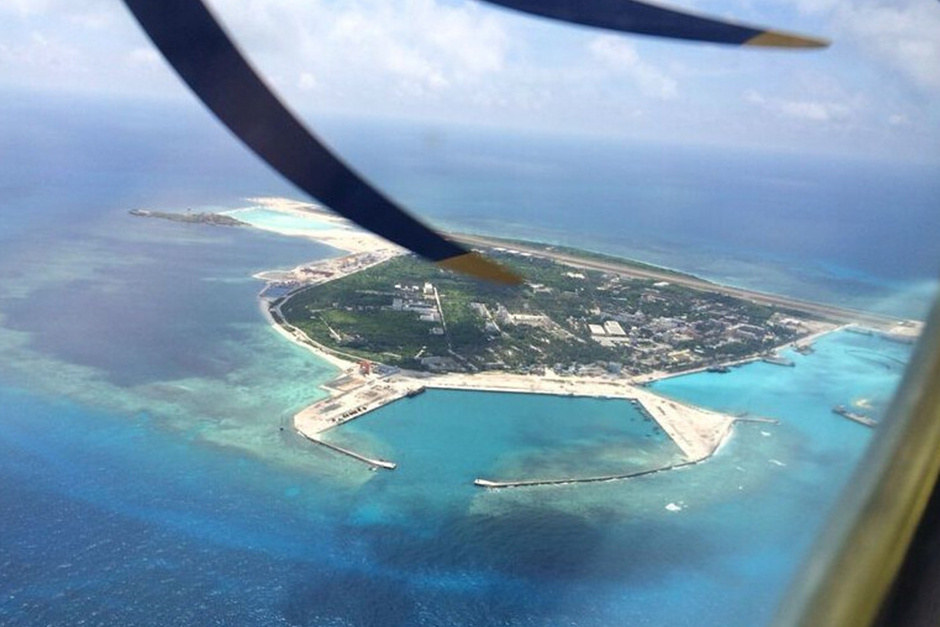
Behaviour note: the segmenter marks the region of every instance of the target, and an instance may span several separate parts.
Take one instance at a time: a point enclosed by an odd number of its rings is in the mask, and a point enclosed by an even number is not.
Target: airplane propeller
[[[830,45],[827,40],[799,35],[707,17],[635,0],[483,0],[490,3],[522,12],[576,24],[616,31],[662,37],[734,45],[791,48],[821,48]]]
[[[499,264],[448,239],[410,215],[365,180],[318,140],[284,105],[247,62],[202,0],[123,0],[149,37],[183,80],[219,120],[264,161],[307,194],[358,225],[445,268],[497,283],[512,285],[521,283],[520,277]],[[827,45],[822,41],[705,18],[632,0],[485,0],[492,3],[525,12],[584,25],[657,36],[753,46],[816,47]]]

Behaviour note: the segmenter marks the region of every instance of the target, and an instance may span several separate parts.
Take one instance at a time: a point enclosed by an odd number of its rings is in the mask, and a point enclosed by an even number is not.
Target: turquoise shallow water
[[[479,490],[471,485],[476,478],[505,480],[582,478],[609,475],[663,467],[682,458],[682,453],[656,424],[628,401],[542,395],[430,390],[418,398],[400,400],[326,433],[327,441],[385,459],[394,460],[398,465],[393,481],[395,490],[408,485],[430,497],[436,491],[446,494],[462,491],[467,499]]]
[[[839,440],[843,431],[847,441],[854,444],[857,438],[850,434],[864,434],[868,432],[831,413],[831,408],[840,404],[880,419],[898,382],[911,351],[911,346],[894,342],[875,336],[843,331],[825,336],[816,342],[814,355],[803,356],[791,350],[782,352],[784,357],[796,363],[796,367],[790,368],[760,362],[734,369],[730,375],[707,373],[664,380],[651,386],[658,392],[709,407],[732,413],[748,412],[782,418],[806,435],[815,433],[830,434],[833,440]]]
[[[66,105],[80,119],[24,103],[34,123],[0,130],[17,157],[0,168],[5,214],[0,233],[0,625],[302,625],[723,626],[764,625],[875,433],[831,414],[831,405],[867,399],[878,411],[896,382],[908,348],[861,336],[833,335],[791,370],[757,363],[724,375],[702,374],[659,383],[656,390],[705,405],[780,418],[781,425],[741,425],[717,456],[704,465],[636,480],[584,486],[485,491],[468,484],[478,473],[567,472],[574,465],[644,464],[669,448],[646,449],[645,425],[622,420],[616,403],[580,404],[569,399],[427,393],[336,433],[402,463],[398,472],[377,472],[295,437],[287,427],[294,411],[324,394],[317,386],[335,372],[266,327],[257,307],[252,273],[333,254],[324,247],[246,229],[219,229],[129,218],[125,211],[138,206],[174,210],[200,203],[240,207],[239,195],[292,194],[213,125],[174,119],[173,136],[149,126],[167,112],[130,122],[122,111],[97,112]],[[437,149],[409,152],[360,132],[349,149],[394,197],[437,224],[506,235],[533,236],[641,257],[749,285],[857,305],[894,299],[898,284],[935,276],[935,175],[774,157],[665,152],[637,147],[548,145],[520,137],[472,139],[444,135]],[[911,305],[887,310],[920,312],[931,287]]]
[[[250,224],[257,228],[275,231],[290,231],[300,234],[309,233],[314,235],[319,232],[336,228],[333,224],[327,221],[317,219],[313,216],[309,217],[262,208],[252,207],[227,211],[225,214]]]
[[[812,356],[793,355],[795,369],[756,363],[724,375],[702,374],[660,382],[655,389],[702,405],[780,418],[779,426],[741,425],[715,458],[696,467],[633,480],[590,485],[487,491],[472,486],[475,477],[509,478],[658,465],[673,458],[673,446],[625,402],[544,396],[434,391],[389,406],[335,431],[336,440],[399,462],[395,472],[378,472],[298,438],[288,429],[291,414],[323,393],[316,387],[335,372],[268,329],[257,308],[254,270],[295,264],[325,254],[323,248],[250,230],[187,226],[114,214],[76,238],[48,236],[49,246],[3,249],[10,270],[0,280],[0,408],[0,500],[0,624],[85,624],[408,625],[764,625],[873,434],[830,413],[831,405],[866,401],[876,411],[885,404],[910,348],[871,337],[842,333],[823,338]]]
[[[619,402],[491,393],[432,392],[400,402],[345,426],[340,437],[397,459],[399,471],[371,473],[359,463],[283,434],[251,455],[202,437],[180,438],[176,428],[147,413],[121,415],[1,387],[0,466],[5,532],[0,540],[0,619],[10,625],[64,623],[165,625],[189,622],[264,625],[743,625],[765,624],[873,433],[830,413],[827,404],[866,397],[877,405],[897,378],[908,348],[873,338],[842,333],[821,340],[814,356],[798,357],[795,369],[754,363],[725,375],[697,375],[661,382],[656,389],[672,395],[781,419],[781,425],[740,424],[730,442],[708,464],[640,479],[591,485],[488,491],[468,485],[474,474],[518,468],[564,469],[580,452],[605,450],[608,438],[616,440],[628,459],[635,445],[669,454],[660,434]],[[310,459],[306,465],[264,457],[278,447]],[[851,369],[853,375],[825,374],[833,368]],[[584,432],[583,427],[605,430],[607,437]],[[586,464],[608,463],[598,454]]]

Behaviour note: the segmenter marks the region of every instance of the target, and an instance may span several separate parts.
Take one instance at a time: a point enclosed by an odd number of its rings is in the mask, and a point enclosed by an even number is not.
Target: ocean
[[[326,247],[257,230],[188,225],[130,217],[127,209],[230,209],[247,206],[242,197],[292,193],[199,111],[166,117],[161,106],[67,107],[47,99],[6,101],[0,112],[0,150],[16,156],[0,166],[0,503],[0,624],[173,625],[765,625],[871,440],[873,432],[830,413],[834,404],[860,404],[882,412],[911,352],[907,346],[846,332],[827,336],[793,368],[762,364],[662,381],[653,389],[703,406],[778,418],[780,425],[742,424],[715,458],[694,468],[605,484],[488,491],[472,486],[473,478],[659,465],[676,455],[662,434],[621,402],[521,395],[434,391],[390,405],[335,432],[332,436],[400,462],[395,472],[376,472],[300,439],[289,430],[292,413],[323,395],[318,386],[336,371],[270,330],[259,312],[253,273],[336,254]],[[353,162],[426,219],[447,228],[552,241],[635,257],[739,284],[914,317],[925,311],[936,277],[937,178],[919,167],[879,166],[816,158],[758,156],[449,130],[326,121],[327,132]]]

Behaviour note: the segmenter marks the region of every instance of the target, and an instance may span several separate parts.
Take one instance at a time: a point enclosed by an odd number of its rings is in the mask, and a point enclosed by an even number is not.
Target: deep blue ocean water
[[[467,625],[753,625],[765,622],[863,451],[871,431],[832,414],[821,402],[870,400],[877,405],[889,394],[908,349],[875,338],[842,334],[821,341],[818,352],[791,369],[761,364],[743,367],[705,386],[694,376],[662,382],[659,391],[709,405],[776,416],[781,425],[739,425],[730,443],[707,465],[637,480],[556,488],[484,491],[469,484],[474,474],[497,474],[518,451],[520,440],[542,448],[561,470],[571,462],[565,444],[539,426],[552,421],[566,435],[619,415],[629,426],[632,410],[609,401],[586,401],[607,407],[607,416],[576,408],[580,399],[434,391],[387,407],[355,425],[357,444],[365,434],[388,446],[401,469],[371,474],[359,463],[293,442],[299,454],[321,458],[319,466],[294,466],[183,436],[148,414],[118,415],[5,387],[0,392],[4,415],[0,438],[5,533],[0,541],[0,616],[5,624],[124,624]],[[853,370],[855,377],[842,376],[841,387],[811,385],[834,367]],[[511,424],[495,432],[468,426],[481,419],[491,428],[501,419],[478,413],[487,404]],[[458,431],[427,428],[438,417]],[[641,420],[632,430],[635,437],[649,428]],[[545,460],[531,460],[531,468],[544,471]]]
[[[558,243],[635,258],[740,286],[911,317],[923,317],[938,286],[940,255],[934,237],[940,230],[940,164],[877,161],[802,153],[780,153],[529,134],[480,128],[313,117],[309,123],[352,165],[420,217],[444,228]],[[84,221],[104,209],[239,206],[244,196],[289,195],[297,193],[239,145],[209,115],[193,104],[77,101],[10,93],[0,105],[0,151],[9,156],[0,172],[6,233]]]
[[[780,418],[781,425],[742,425],[715,459],[694,468],[628,482],[488,492],[469,485],[473,477],[569,471],[587,451],[593,468],[617,464],[616,448],[651,438],[655,446],[623,455],[625,462],[642,465],[670,457],[668,443],[618,403],[542,397],[428,392],[348,425],[334,435],[399,461],[400,470],[377,473],[295,437],[287,427],[293,412],[324,394],[316,386],[336,373],[268,328],[258,310],[254,272],[335,254],[325,247],[256,231],[184,225],[129,217],[127,209],[238,208],[242,196],[290,193],[204,116],[151,105],[99,108],[32,98],[0,100],[0,151],[0,199],[0,625],[87,625],[760,625],[767,621],[873,434],[829,412],[834,404],[885,406],[910,348],[845,332],[825,339],[793,369],[756,363],[723,375],[703,374],[660,382],[657,391],[711,407]],[[923,310],[936,269],[936,179],[922,169],[706,153],[421,129],[359,135],[348,123],[330,122],[331,139],[387,188],[441,225],[532,237],[618,252],[741,282],[849,304],[875,303],[908,316]]]
[[[899,315],[922,317],[936,289],[940,268],[940,251],[932,240],[940,230],[940,165],[879,162],[805,154],[779,154],[742,150],[519,135],[474,129],[398,128],[357,132],[349,122],[326,126],[343,153],[394,196],[437,223],[451,229],[550,242],[619,255],[674,268],[733,285]]]

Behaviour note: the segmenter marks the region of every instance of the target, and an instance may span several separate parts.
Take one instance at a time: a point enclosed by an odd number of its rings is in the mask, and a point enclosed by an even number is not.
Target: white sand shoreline
[[[304,437],[376,466],[394,469],[395,463],[372,459],[325,442],[321,439],[326,431],[400,399],[419,394],[426,389],[462,390],[623,399],[636,403],[656,422],[683,453],[684,460],[671,467],[679,468],[704,461],[716,453],[731,435],[736,418],[660,396],[641,386],[666,378],[691,374],[716,366],[734,366],[762,359],[757,356],[676,372],[654,372],[629,378],[604,376],[523,375],[500,372],[432,374],[398,370],[383,376],[360,372],[358,357],[320,345],[298,329],[285,323],[279,309],[297,292],[296,288],[273,304],[264,298],[260,299],[263,316],[281,336],[304,348],[339,370],[335,379],[321,386],[329,395],[301,410],[293,418],[294,428]],[[267,281],[294,281],[299,288],[336,279],[385,261],[403,252],[400,248],[350,225],[346,220],[308,203],[276,198],[252,198],[247,199],[269,210],[310,217],[310,213],[336,226],[316,233],[268,229],[292,236],[302,236],[353,254],[339,258],[350,262],[331,266],[327,279],[309,280],[310,265],[299,266],[288,272],[262,272],[254,276]],[[807,347],[822,336],[850,326],[819,322],[812,325],[812,333],[776,349],[774,355],[789,347]],[[481,479],[478,485],[494,487],[610,480],[628,477],[624,476],[538,481],[495,482]],[[664,468],[638,474],[648,474],[668,469]]]
[[[361,229],[348,220],[329,211],[321,206],[310,203],[275,197],[254,197],[245,199],[264,209],[328,223],[331,228],[307,231],[269,226],[261,227],[257,226],[253,227],[291,237],[302,237],[350,253],[374,253],[401,254],[404,249],[376,235]],[[225,213],[237,218],[237,212],[243,209],[234,209]]]

